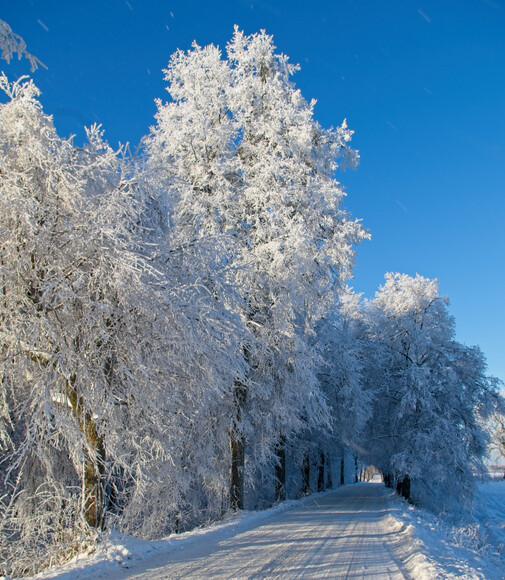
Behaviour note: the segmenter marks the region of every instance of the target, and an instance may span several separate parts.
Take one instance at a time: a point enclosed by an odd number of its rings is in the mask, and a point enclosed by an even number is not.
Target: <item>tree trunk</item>
[[[302,468],[302,494],[306,495],[310,494],[310,456],[308,452],[304,457]]]
[[[384,475],[383,473],[383,478],[385,486],[389,488],[393,488],[393,478],[391,473],[385,473]]]
[[[277,461],[275,465],[275,501],[284,501],[286,498],[286,461],[285,438],[282,434],[276,448]]]
[[[105,512],[103,481],[105,462],[105,449],[103,439],[98,433],[97,426],[87,412],[85,420],[86,424],[85,428],[87,440],[93,451],[92,453],[86,452],[86,460],[84,472],[85,504],[85,517],[88,524],[93,527],[100,529],[102,528]]]
[[[355,475],[354,480],[356,484],[358,481],[358,459],[357,455],[354,455],[354,459]]]
[[[333,485],[332,477],[331,464],[330,454],[327,454],[326,460],[327,470],[327,484],[326,482],[327,489],[332,489]]]
[[[398,480],[397,483],[396,487],[397,493],[398,493],[407,500],[411,499],[410,498],[410,490],[411,484],[409,475],[406,475],[402,477],[404,478]]]
[[[343,449],[341,453],[340,470],[340,485],[345,485],[345,456],[344,451]]]
[[[244,475],[245,453],[245,445],[243,436],[232,435],[230,445],[231,443],[231,453],[232,457],[231,462],[231,472],[230,495],[230,505],[233,511],[244,510]]]
[[[234,388],[234,400],[236,408],[236,418],[234,426],[230,435],[231,461],[230,501],[230,505],[233,511],[244,510],[244,476],[245,454],[245,440],[243,434],[239,431],[238,426],[241,420],[242,413],[246,400],[246,387],[240,384],[236,384]]]
[[[318,471],[317,488],[318,492],[320,492],[324,491],[325,487],[324,474],[325,476],[325,456],[323,452],[321,450],[320,455],[320,459],[318,467]]]
[[[103,479],[105,463],[105,448],[103,438],[99,434],[97,426],[88,412],[84,411],[83,400],[78,394],[74,386],[76,378],[71,378],[67,383],[67,393],[69,402],[78,422],[79,428],[86,438],[85,457],[85,462],[83,476],[84,500],[84,516],[87,523],[94,528],[101,529],[104,522],[104,502],[105,496],[103,486]]]

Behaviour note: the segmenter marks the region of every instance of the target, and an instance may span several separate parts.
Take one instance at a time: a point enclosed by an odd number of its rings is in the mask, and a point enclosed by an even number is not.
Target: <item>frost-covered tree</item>
[[[273,378],[270,400],[278,401],[279,416],[286,415],[285,409],[295,409],[298,414],[290,413],[293,424],[276,420],[280,443],[288,435],[314,426],[312,409],[304,410],[304,405],[318,389],[316,372],[318,360],[310,339],[317,320],[323,316],[335,298],[335,292],[350,273],[352,265],[353,245],[362,239],[364,233],[355,221],[349,220],[341,208],[343,194],[334,177],[338,159],[353,164],[356,154],[346,146],[352,134],[344,124],[335,131],[323,129],[314,119],[314,102],[307,103],[290,80],[298,68],[290,64],[287,56],[274,54],[273,38],[263,33],[245,37],[237,28],[228,49],[234,81],[231,110],[239,123],[242,138],[237,147],[246,206],[242,218],[250,229],[255,267],[243,281],[245,288],[249,288],[249,303],[252,315],[258,323],[258,334],[265,330],[264,340],[273,352],[271,366],[279,376]],[[262,359],[252,367],[261,368]],[[284,354],[278,344],[285,344]],[[289,363],[297,360],[298,368]],[[267,366],[264,371],[267,377],[270,371]]]
[[[3,76],[1,82],[10,100],[0,107],[0,251],[0,443],[1,501],[0,548],[5,559],[29,566],[43,566],[37,552],[59,540],[67,544],[91,527],[101,527],[109,521],[142,534],[162,533],[183,518],[180,507],[192,503],[187,491],[198,487],[201,499],[224,484],[216,467],[225,444],[216,427],[229,412],[221,403],[231,375],[239,380],[244,366],[233,350],[241,334],[240,325],[197,277],[190,252],[173,252],[158,259],[157,245],[166,233],[156,230],[148,200],[144,200],[140,184],[122,167],[117,155],[103,141],[98,127],[88,130],[89,143],[81,150],[57,136],[50,117],[43,114],[35,85],[22,79],[11,86]],[[192,458],[197,467],[190,471],[185,464]]]
[[[352,161],[353,155],[347,146],[351,133],[344,124],[336,130],[323,130],[313,118],[314,103],[308,104],[290,81],[295,69],[285,56],[275,54],[272,38],[264,33],[247,36],[237,30],[228,47],[228,59],[223,59],[219,48],[194,46],[187,54],[180,51],[173,56],[165,73],[171,100],[165,104],[158,102],[157,122],[148,141],[149,165],[159,187],[170,191],[175,229],[186,244],[209,238],[214,245],[219,240],[230,248],[228,278],[242,298],[240,313],[255,339],[242,353],[250,368],[247,382],[231,386],[236,411],[231,428],[232,466],[231,502],[237,507],[242,507],[244,447],[246,437],[258,461],[270,460],[277,444],[306,426],[326,421],[326,407],[317,383],[315,357],[307,338],[327,306],[328,295],[350,273],[354,246],[364,235],[360,226],[341,210],[342,191],[333,176],[340,156]]]
[[[127,518],[123,518],[124,529],[149,537],[158,536],[168,530],[178,530],[220,517],[229,505],[223,499],[226,495],[230,452],[228,435],[235,405],[228,396],[231,383],[244,380],[247,365],[241,355],[244,345],[250,344],[250,335],[237,312],[240,298],[226,278],[229,260],[229,248],[219,239],[189,239],[183,237],[173,217],[173,201],[144,168],[137,166],[132,182],[144,200],[143,212],[140,217],[144,238],[149,249],[148,258],[157,275],[152,283],[161,294],[163,304],[158,307],[168,326],[153,345],[166,362],[156,380],[163,385],[165,402],[159,403],[169,438],[163,446],[168,452],[164,461],[154,460],[153,465],[155,476],[151,480],[147,503],[145,493],[137,493],[134,510],[129,508]]]
[[[448,299],[438,295],[438,282],[418,275],[414,277],[398,274],[387,274],[384,284],[366,306],[374,352],[367,371],[367,379],[374,387],[373,419],[368,423],[368,434],[365,445],[371,462],[396,479],[399,491],[439,510],[449,509],[472,498],[475,473],[480,471],[487,440],[484,421],[496,402],[494,381],[486,376],[484,359],[479,349],[467,347],[456,342],[454,336],[454,321],[448,312]]]
[[[2,288],[0,342],[2,350],[1,372],[2,398],[1,437],[3,445],[2,469],[3,483],[8,491],[3,523],[7,526],[14,521],[22,522],[26,534],[44,526],[39,522],[29,525],[30,518],[44,512],[38,503],[51,504],[46,496],[54,490],[61,495],[53,504],[71,502],[72,492],[66,483],[82,480],[82,519],[97,527],[102,519],[101,480],[105,459],[103,434],[100,425],[110,409],[110,398],[106,395],[113,357],[110,336],[114,324],[105,277],[123,266],[125,275],[136,266],[124,267],[116,244],[110,240],[110,220],[126,213],[114,191],[102,197],[97,208],[95,197],[84,194],[87,186],[91,188],[110,170],[114,157],[106,148],[101,152],[100,136],[95,130],[90,131],[91,145],[87,152],[78,154],[69,142],[59,139],[49,118],[43,114],[37,98],[38,92],[32,83],[21,80],[11,86],[3,76],[1,85],[11,100],[0,108],[1,170],[1,284]],[[99,237],[87,240],[90,230]],[[53,513],[45,513],[47,518],[58,517]],[[62,458],[70,457],[69,468]],[[112,240],[120,242],[120,234]]]

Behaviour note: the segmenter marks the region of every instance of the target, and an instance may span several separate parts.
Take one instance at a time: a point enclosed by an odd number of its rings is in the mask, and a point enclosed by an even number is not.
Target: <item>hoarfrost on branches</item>
[[[27,51],[25,42],[22,37],[13,32],[10,26],[4,21],[0,19],[0,42],[1,58],[9,63],[16,52],[20,61],[23,56],[30,62],[31,70],[33,72],[40,66],[47,68],[39,59]]]

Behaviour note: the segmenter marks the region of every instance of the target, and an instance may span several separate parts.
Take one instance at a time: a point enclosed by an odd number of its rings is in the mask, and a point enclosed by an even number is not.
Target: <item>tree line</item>
[[[263,32],[247,36],[237,28],[224,53],[214,45],[175,52],[164,72],[170,99],[158,102],[155,123],[136,156],[125,147],[113,151],[99,126],[87,128],[87,143],[81,147],[59,136],[32,80],[0,78],[6,98],[0,108],[0,551],[6,573],[23,574],[64,560],[109,528],[151,539],[219,519],[230,510],[257,507],[335,484],[336,458],[344,462],[346,448],[365,465],[375,465],[403,495],[439,511],[453,511],[471,502],[475,471],[481,468],[488,439],[485,421],[500,405],[497,380],[488,377],[482,351],[457,343],[447,298],[439,295],[437,280],[389,273],[373,299],[367,300],[348,287],[357,245],[370,235],[342,206],[344,192],[335,177],[339,169],[356,166],[359,154],[350,147],[352,133],[344,122],[335,129],[325,129],[314,119],[314,102],[307,102],[291,80],[298,67],[276,52],[272,37]]]

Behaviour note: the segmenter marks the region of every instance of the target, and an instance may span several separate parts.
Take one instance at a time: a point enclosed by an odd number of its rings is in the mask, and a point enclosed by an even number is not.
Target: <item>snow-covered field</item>
[[[286,578],[410,578],[432,580],[436,578],[505,579],[505,557],[500,552],[505,542],[505,482],[492,482],[480,485],[475,511],[476,525],[461,529],[451,528],[429,513],[409,505],[378,483],[352,485],[297,501],[289,501],[274,508],[260,512],[235,515],[216,525],[153,542],[112,534],[93,555],[80,558],[65,567],[37,576],[44,579],[73,580],[84,578]]]

